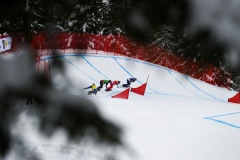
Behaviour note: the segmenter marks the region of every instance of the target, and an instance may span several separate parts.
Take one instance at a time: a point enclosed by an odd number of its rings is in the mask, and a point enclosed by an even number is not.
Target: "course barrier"
[[[105,35],[98,34],[80,33],[62,33],[56,34],[38,33],[32,37],[31,47],[34,51],[37,60],[42,56],[52,55],[57,54],[66,54],[71,53],[80,54],[96,54],[119,55],[123,56],[137,59],[160,65],[179,72],[190,76],[197,79],[204,81],[210,84],[230,89],[231,81],[231,74],[213,65],[204,65],[199,62],[196,62],[192,60],[187,60],[174,54],[163,48],[159,48],[158,46],[154,45],[147,45],[139,43],[121,35],[111,35],[113,34]],[[20,36],[13,35],[12,49],[16,49],[19,43],[21,44],[22,37]]]

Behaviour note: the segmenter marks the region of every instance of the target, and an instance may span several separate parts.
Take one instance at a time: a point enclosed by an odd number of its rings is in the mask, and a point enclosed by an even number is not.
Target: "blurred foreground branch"
[[[4,60],[0,59],[0,135],[0,153],[1,157],[4,157],[14,144],[15,140],[11,134],[11,124],[22,111],[19,107],[24,107],[24,105],[18,105],[19,100],[24,100],[28,97],[32,97],[38,104],[31,107],[35,110],[33,116],[38,118],[40,122],[40,131],[46,135],[49,136],[53,135],[58,129],[64,129],[66,132],[70,141],[78,141],[82,139],[84,135],[88,132],[88,136],[98,143],[104,143],[116,145],[122,145],[121,136],[121,130],[120,128],[104,118],[99,112],[94,103],[84,98],[71,95],[65,92],[61,92],[56,90],[42,77],[37,74],[34,69],[34,60],[29,51],[25,50],[23,52]]]

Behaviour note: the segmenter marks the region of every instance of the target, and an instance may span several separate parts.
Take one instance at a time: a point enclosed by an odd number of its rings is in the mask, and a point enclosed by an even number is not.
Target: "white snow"
[[[73,94],[89,98],[97,104],[99,109],[104,116],[122,127],[124,132],[123,139],[127,146],[131,148],[130,154],[122,151],[116,152],[116,157],[120,160],[228,160],[240,160],[240,105],[226,102],[237,93],[232,91],[205,83],[164,67],[138,60],[123,57],[89,54],[67,54],[61,57],[67,69],[65,75],[59,75],[52,73],[52,81],[60,91],[66,88]],[[74,160],[80,159],[89,160],[97,160],[104,159],[104,155],[94,147],[81,144],[70,145],[66,144],[63,131],[59,131],[51,140],[45,138],[35,131],[28,130],[28,125],[35,123],[34,119],[28,122],[23,116],[19,122],[18,127],[23,129],[30,134],[26,135],[22,134],[22,137],[28,141],[29,145],[28,149],[41,155],[43,159]],[[82,89],[94,83],[98,85],[101,79],[121,80],[121,84],[126,83],[126,79],[130,77],[137,77],[137,82],[132,83],[132,87],[137,87],[146,82],[149,74],[146,92],[144,96],[130,92],[128,100],[112,98],[110,97],[124,90],[115,86],[111,92],[100,91],[97,95],[86,96],[86,94],[89,90]],[[46,56],[41,59],[51,61],[52,57]]]

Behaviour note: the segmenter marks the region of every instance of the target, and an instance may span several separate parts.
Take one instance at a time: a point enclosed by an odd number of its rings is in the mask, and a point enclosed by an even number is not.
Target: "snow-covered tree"
[[[124,19],[126,14],[125,10],[130,3],[130,1],[126,1],[117,3],[107,0],[102,1],[98,0],[99,1],[88,1],[86,2],[78,1],[72,6],[71,10],[64,15],[64,19],[62,25],[63,26],[65,30],[64,31],[76,32],[85,33],[83,32],[92,33],[100,33],[104,34],[117,33],[121,33],[124,29]]]
[[[164,48],[170,51],[169,53],[175,51],[179,43],[178,33],[176,32],[176,28],[171,25],[167,24],[162,24],[152,31],[151,37],[152,41],[151,43],[152,45],[156,45],[160,48]]]

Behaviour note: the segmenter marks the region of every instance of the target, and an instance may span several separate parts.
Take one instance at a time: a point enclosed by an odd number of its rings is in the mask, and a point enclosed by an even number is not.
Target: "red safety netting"
[[[82,53],[89,53],[88,50],[91,50],[91,53],[98,54],[102,54],[101,50],[106,54],[122,55],[127,57],[134,58],[142,60],[166,67],[200,80],[204,81],[211,84],[223,87],[230,88],[231,74],[225,72],[220,68],[218,68],[212,65],[204,66],[197,62],[190,60],[186,60],[181,57],[176,56],[165,49],[153,45],[147,46],[143,44],[138,43],[132,40],[121,35],[103,35],[99,34],[79,33],[61,33],[53,35],[50,35],[46,33],[41,33],[34,35],[31,42],[31,46],[35,51],[37,57],[48,55],[63,53],[76,53],[74,54]],[[13,37],[13,48],[17,48],[17,44],[21,43],[21,37],[17,36]],[[57,52],[60,48],[61,52]],[[70,52],[66,51],[70,50]]]

